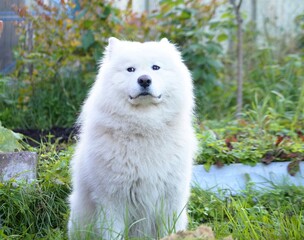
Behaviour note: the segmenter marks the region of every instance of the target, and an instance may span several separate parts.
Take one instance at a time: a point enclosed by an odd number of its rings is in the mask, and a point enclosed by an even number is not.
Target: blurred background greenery
[[[125,10],[115,7],[112,3],[98,0],[83,0],[77,5],[70,1],[53,6],[46,5],[42,1],[36,0],[30,11],[27,7],[15,6],[15,10],[25,19],[18,26],[19,43],[14,50],[15,68],[10,74],[0,76],[1,93],[0,98],[0,118],[3,126],[15,129],[49,129],[53,127],[72,127],[88,90],[94,80],[99,60],[110,36],[124,39],[141,41],[154,40],[166,37],[178,45],[194,79],[197,102],[196,114],[200,121],[208,119],[219,120],[234,120],[236,108],[236,28],[235,15],[229,2],[220,0],[206,1],[196,0],[160,1],[157,9],[139,13],[132,11],[131,0]],[[261,121],[263,117],[281,120],[302,128],[303,124],[304,95],[303,38],[304,14],[299,14],[294,20],[294,24],[300,29],[295,36],[284,39],[266,36],[263,45],[256,38],[265,34],[256,29],[255,23],[244,14],[245,23],[243,27],[244,43],[243,47],[244,55],[244,85],[243,92],[244,100],[243,118]]]

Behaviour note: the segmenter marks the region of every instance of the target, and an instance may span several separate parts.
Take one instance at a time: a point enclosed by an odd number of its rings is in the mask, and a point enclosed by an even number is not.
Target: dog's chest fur
[[[130,134],[127,135],[119,132],[108,133],[101,135],[101,139],[95,140],[100,142],[99,154],[93,154],[99,156],[93,160],[97,162],[93,165],[95,169],[99,167],[99,185],[94,189],[103,188],[100,190],[109,194],[103,194],[113,199],[122,200],[126,200],[126,203],[135,207],[150,207],[159,201],[170,198],[176,193],[177,185],[184,180],[185,174],[188,174],[187,169],[192,163],[186,162],[189,158],[186,157],[182,145],[178,140],[178,136],[174,139],[168,134],[155,134],[148,136],[138,134],[134,135]]]

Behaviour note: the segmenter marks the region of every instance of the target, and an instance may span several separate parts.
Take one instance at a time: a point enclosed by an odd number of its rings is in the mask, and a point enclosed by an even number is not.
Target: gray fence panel
[[[16,22],[23,20],[13,11],[12,6],[15,5],[20,6],[24,5],[24,0],[0,0],[0,20],[4,22],[4,26],[3,31],[0,38],[0,73],[4,74],[10,72],[14,66],[13,54],[12,52],[13,48],[17,45],[18,41],[18,37],[15,30],[15,26]]]

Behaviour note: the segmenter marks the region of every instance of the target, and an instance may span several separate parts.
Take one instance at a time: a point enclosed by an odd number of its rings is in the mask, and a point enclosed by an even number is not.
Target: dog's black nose
[[[144,88],[147,88],[151,85],[152,81],[151,77],[147,75],[143,75],[139,77],[137,81],[140,86]]]

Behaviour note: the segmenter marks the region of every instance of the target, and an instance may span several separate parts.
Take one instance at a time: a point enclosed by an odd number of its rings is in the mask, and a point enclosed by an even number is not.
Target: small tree
[[[236,118],[240,118],[242,110],[243,104],[243,37],[242,28],[243,20],[241,15],[240,8],[243,0],[239,0],[238,5],[235,0],[229,0],[232,5],[236,16],[237,28],[237,105]]]

